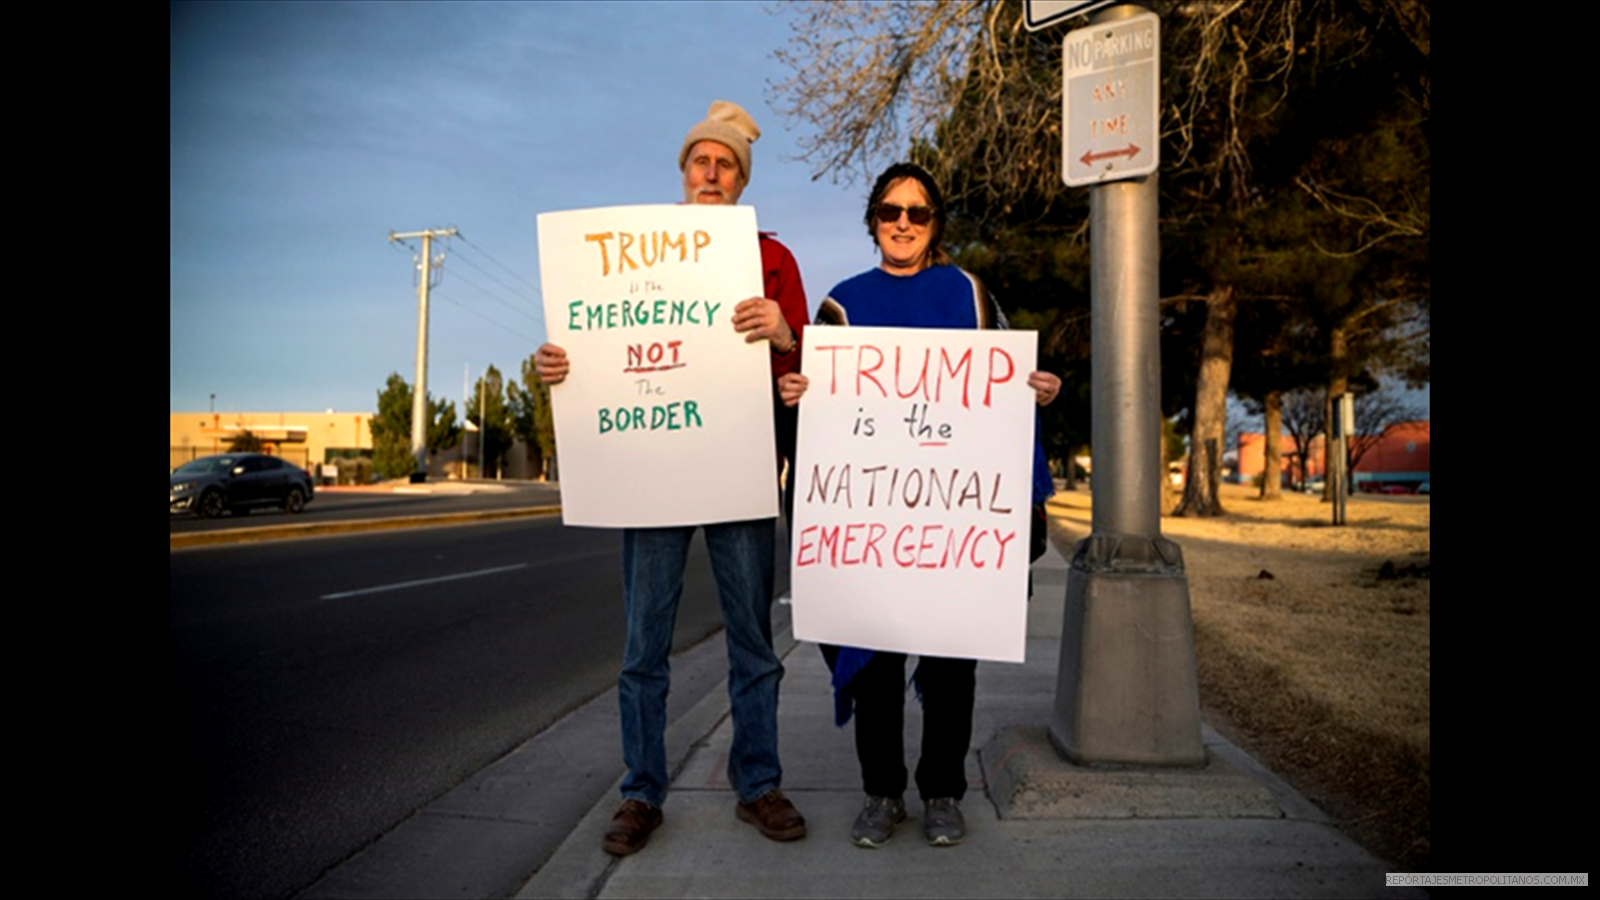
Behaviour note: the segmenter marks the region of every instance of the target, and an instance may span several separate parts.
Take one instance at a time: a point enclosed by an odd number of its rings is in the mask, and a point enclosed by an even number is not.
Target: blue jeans
[[[772,648],[771,605],[773,599],[775,519],[702,525],[721,601],[729,664],[728,686],[735,728],[727,775],[742,801],[753,801],[781,784],[777,730],[778,687],[785,669]],[[664,741],[671,644],[689,546],[696,526],[623,530],[623,582],[627,628],[626,650],[618,681],[624,759],[628,769],[621,795],[661,806],[669,784]]]

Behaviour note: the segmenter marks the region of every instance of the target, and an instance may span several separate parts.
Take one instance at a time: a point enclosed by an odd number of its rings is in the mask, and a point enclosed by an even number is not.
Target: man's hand
[[[804,375],[797,373],[789,373],[779,377],[778,386],[780,397],[786,407],[796,407],[808,387],[809,381]]]
[[[571,367],[566,352],[562,347],[547,343],[539,347],[535,355],[536,370],[545,385],[560,384],[567,376]]]
[[[772,351],[780,354],[792,351],[796,343],[794,333],[782,315],[780,306],[776,301],[764,298],[753,297],[736,304],[732,320],[735,330],[746,335],[746,341],[750,343],[767,339],[772,345]]]
[[[1035,371],[1028,377],[1028,385],[1036,391],[1036,398],[1039,406],[1045,406],[1052,402],[1059,393],[1061,385],[1061,379],[1053,374],[1041,371]]]

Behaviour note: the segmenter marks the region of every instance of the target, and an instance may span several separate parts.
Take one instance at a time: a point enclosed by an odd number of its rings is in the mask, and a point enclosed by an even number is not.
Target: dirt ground
[[[1224,516],[1207,519],[1162,517],[1161,532],[1182,547],[1190,590],[1202,711],[1205,720],[1321,807],[1347,834],[1383,858],[1409,871],[1428,871],[1430,862],[1430,689],[1431,505],[1427,497],[1350,498],[1344,527],[1331,525],[1331,505],[1317,497],[1286,493],[1280,500],[1261,501],[1253,488],[1223,486]],[[1058,493],[1050,505],[1057,543],[1070,560],[1072,543],[1091,531],[1090,494],[1085,489]]]

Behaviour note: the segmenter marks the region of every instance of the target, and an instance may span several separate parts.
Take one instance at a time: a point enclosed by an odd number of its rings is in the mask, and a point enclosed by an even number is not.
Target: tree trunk
[[[1264,499],[1279,499],[1281,495],[1282,446],[1281,441],[1282,415],[1282,394],[1277,391],[1271,391],[1266,396],[1264,402],[1264,464],[1260,497]]]
[[[530,475],[530,480],[543,480],[543,474],[545,462],[544,457],[538,446],[537,441],[530,438],[524,443],[525,451],[528,462],[528,471]]]
[[[1226,399],[1231,371],[1236,303],[1232,286],[1214,288],[1207,300],[1207,316],[1203,332],[1202,352],[1189,454],[1189,469],[1185,482],[1183,499],[1173,515],[1215,516],[1223,513],[1219,489],[1221,461],[1226,423]]]
[[[1159,471],[1157,475],[1157,482],[1160,486],[1159,510],[1161,515],[1171,515],[1178,504],[1178,490],[1173,484],[1170,474],[1170,465],[1173,461],[1169,455],[1167,436],[1165,431],[1166,423],[1163,422],[1159,443]]]

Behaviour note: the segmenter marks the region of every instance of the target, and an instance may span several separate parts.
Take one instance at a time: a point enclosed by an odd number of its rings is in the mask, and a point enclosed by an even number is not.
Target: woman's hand
[[[772,352],[784,354],[793,350],[796,344],[794,333],[782,315],[780,306],[776,301],[764,298],[752,297],[738,303],[734,309],[732,321],[736,331],[745,334],[747,343],[753,343],[760,340],[770,340]]]
[[[1059,393],[1061,385],[1061,379],[1053,374],[1041,371],[1035,371],[1029,375],[1028,385],[1035,390],[1037,402],[1041,406],[1045,406],[1052,402]]]
[[[537,350],[535,356],[536,371],[545,385],[560,384],[570,372],[570,364],[565,350],[557,345],[546,343]]]
[[[798,373],[789,373],[780,377],[778,382],[779,394],[785,406],[790,407],[796,407],[809,385],[808,378]]]

